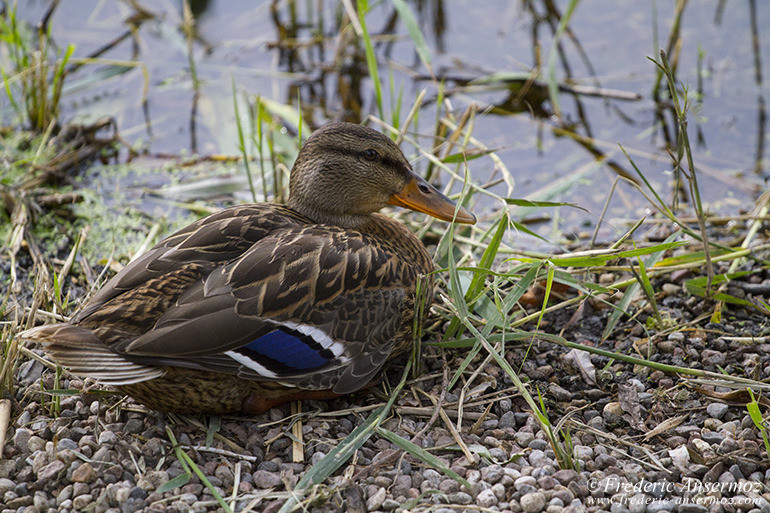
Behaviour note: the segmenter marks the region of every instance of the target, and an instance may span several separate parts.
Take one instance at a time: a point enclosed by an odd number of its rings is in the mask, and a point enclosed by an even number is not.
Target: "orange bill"
[[[476,220],[475,216],[462,207],[458,207],[456,203],[443,194],[421,177],[413,174],[409,181],[400,192],[390,196],[388,204],[407,208],[430,215],[440,220],[468,224],[474,224]]]

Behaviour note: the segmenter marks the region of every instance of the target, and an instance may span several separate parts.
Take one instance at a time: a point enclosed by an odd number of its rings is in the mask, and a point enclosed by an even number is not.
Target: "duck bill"
[[[388,204],[403,207],[427,214],[444,221],[468,224],[473,224],[477,221],[474,215],[461,206],[458,207],[456,203],[447,197],[422,178],[414,174],[409,181],[400,192],[390,196]]]

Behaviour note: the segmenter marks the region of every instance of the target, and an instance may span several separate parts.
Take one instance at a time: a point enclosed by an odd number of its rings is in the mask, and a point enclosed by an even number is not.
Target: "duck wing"
[[[232,373],[246,379],[275,381],[307,389],[331,389],[343,395],[364,386],[385,363],[398,337],[411,322],[411,295],[419,269],[398,256],[390,243],[379,238],[346,229],[292,222],[266,228],[264,222],[256,227],[239,216],[219,216],[174,235],[136,261],[113,280],[75,320],[106,332],[100,336],[115,352],[138,364],[169,365]],[[140,323],[131,313],[133,303],[149,307],[143,298],[159,287],[170,293],[161,295],[154,308],[162,312]]]

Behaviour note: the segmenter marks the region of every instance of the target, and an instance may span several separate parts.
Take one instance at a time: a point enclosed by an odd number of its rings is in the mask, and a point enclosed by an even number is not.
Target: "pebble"
[[[723,434],[718,432],[712,431],[703,430],[701,434],[701,439],[706,442],[713,445],[717,445],[721,443],[725,438]]]
[[[98,444],[101,446],[108,445],[112,445],[116,443],[118,439],[116,434],[111,431],[105,431],[100,432],[98,439]]]
[[[540,492],[533,492],[522,496],[519,502],[523,511],[526,513],[539,513],[544,510],[546,503],[545,495]]]
[[[32,436],[33,436],[33,432],[31,430],[24,428],[18,428],[15,432],[13,438],[13,443],[16,447],[24,452],[30,452],[29,450],[28,443]]]
[[[513,411],[507,411],[502,414],[498,422],[498,427],[505,428],[516,427],[516,418]]]
[[[529,445],[535,438],[534,434],[530,432],[523,431],[519,431],[513,436],[517,444],[518,445],[523,448],[529,447]]]
[[[43,467],[37,472],[37,476],[39,481],[44,482],[56,479],[62,474],[63,474],[66,468],[65,463],[59,460],[55,460],[49,464],[48,464]]]
[[[678,513],[707,513],[708,509],[705,505],[692,502],[686,502],[679,505],[678,509]]]
[[[385,501],[387,496],[387,492],[385,488],[378,488],[377,492],[373,495],[367,500],[366,504],[368,511],[373,511],[377,510],[381,508]]]
[[[91,483],[96,480],[96,473],[91,464],[87,462],[85,462],[78,467],[72,472],[71,479],[73,482],[80,483]]]
[[[592,460],[594,457],[594,451],[592,447],[578,444],[574,445],[574,450],[579,460],[580,459],[586,461]]]
[[[664,512],[673,511],[676,505],[673,501],[669,500],[661,499],[652,501],[646,505],[646,513],[657,513]]]
[[[490,488],[482,491],[478,493],[476,500],[478,505],[488,508],[497,505],[499,499],[498,498],[494,491]]]
[[[505,475],[500,465],[494,464],[489,466],[481,468],[481,477],[486,483],[493,484],[497,483]]]
[[[263,489],[278,487],[283,484],[281,479],[280,474],[263,470],[257,470],[253,475],[253,483],[255,487]]]
[[[401,502],[397,501],[392,498],[386,498],[381,507],[383,511],[392,511],[398,509],[399,506],[401,506]]]
[[[456,492],[447,495],[447,499],[450,504],[454,504],[467,505],[473,503],[473,498],[469,494],[465,492],[460,491]]]
[[[558,481],[562,485],[567,486],[569,483],[577,478],[578,474],[574,469],[560,469],[551,476]]]
[[[81,510],[85,509],[88,505],[92,504],[94,499],[92,495],[88,494],[84,494],[74,498],[72,502],[75,509]]]
[[[706,407],[706,411],[709,416],[716,419],[722,419],[729,409],[729,405],[722,403],[711,403]]]
[[[536,483],[536,479],[531,476],[522,476],[514,481],[514,488],[520,491],[522,487],[527,486],[535,487]]]

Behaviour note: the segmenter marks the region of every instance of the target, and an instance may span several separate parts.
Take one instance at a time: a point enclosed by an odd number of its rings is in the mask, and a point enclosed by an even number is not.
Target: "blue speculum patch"
[[[334,356],[329,350],[324,348],[309,336],[298,332],[281,329],[277,329],[257,339],[242,347],[238,351],[268,368],[275,371],[298,371],[314,369],[325,365]]]

